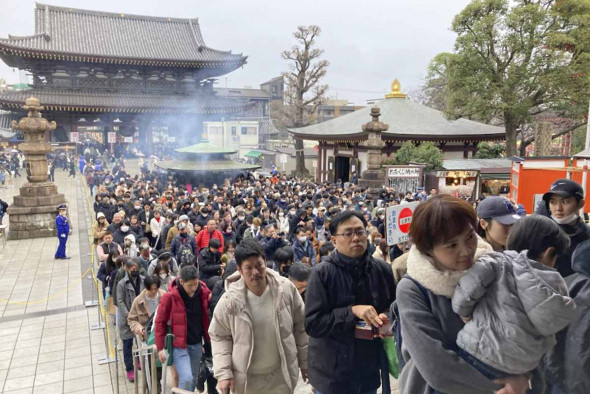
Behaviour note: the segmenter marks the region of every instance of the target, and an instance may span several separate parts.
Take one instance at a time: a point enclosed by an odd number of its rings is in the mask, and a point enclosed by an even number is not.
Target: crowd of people
[[[474,204],[455,197],[419,190],[414,194],[385,188],[373,197],[356,185],[314,183],[277,174],[267,177],[243,176],[212,187],[175,185],[166,175],[143,169],[139,175],[128,175],[123,158],[96,167],[94,160],[84,160],[83,172],[93,197],[96,220],[92,226],[105,298],[113,300],[128,380],[134,380],[132,350],[135,336],[156,344],[161,362],[172,368],[175,385],[187,390],[204,387],[199,371],[202,358],[212,363],[213,375],[206,378],[208,393],[292,393],[300,377],[322,394],[389,392],[389,370],[380,330],[365,340],[357,332],[372,327],[384,329],[393,320],[400,365],[399,386],[401,393],[590,393],[590,323],[587,311],[590,298],[590,232],[578,213],[585,201],[581,186],[570,180],[557,180],[534,214],[526,217],[514,203],[501,196],[490,196]],[[410,229],[410,244],[388,245],[385,238],[385,211],[388,206],[419,200]]]

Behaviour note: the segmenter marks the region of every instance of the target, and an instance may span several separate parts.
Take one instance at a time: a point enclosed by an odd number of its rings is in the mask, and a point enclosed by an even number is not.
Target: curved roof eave
[[[471,139],[498,138],[505,136],[504,128],[461,118],[453,121],[447,120],[442,112],[404,98],[393,98],[380,101],[376,105],[381,111],[380,121],[389,125],[389,129],[382,134],[385,139],[405,138],[410,137],[417,140],[424,139],[445,139],[462,137]],[[288,130],[293,136],[308,139],[321,140],[340,139],[349,139],[360,138],[362,134],[362,126],[371,121],[371,106],[367,107],[327,121],[304,127]]]

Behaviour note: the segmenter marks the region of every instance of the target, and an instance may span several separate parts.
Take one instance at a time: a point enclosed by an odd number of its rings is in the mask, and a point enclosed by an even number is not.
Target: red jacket
[[[163,295],[158,306],[155,324],[155,343],[158,350],[164,349],[168,322],[170,322],[174,338],[172,347],[186,349],[187,341],[187,317],[184,303],[178,289],[179,283],[177,278],[169,285],[169,292]],[[210,343],[210,338],[208,333],[209,325],[209,300],[211,292],[203,281],[199,281],[198,295],[201,299],[203,334],[206,341]]]
[[[206,225],[205,228],[198,233],[196,237],[197,249],[199,253],[203,248],[209,247],[210,238],[211,238],[215,238],[219,240],[221,244],[220,251],[224,251],[224,239],[222,234],[218,229],[214,230],[212,237],[211,236]]]

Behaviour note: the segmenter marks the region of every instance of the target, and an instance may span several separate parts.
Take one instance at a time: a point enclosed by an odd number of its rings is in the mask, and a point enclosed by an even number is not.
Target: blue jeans
[[[133,342],[133,338],[129,339],[124,339],[122,340],[123,344],[123,353],[126,372],[135,370],[134,369],[133,364],[133,356],[132,352]]]
[[[506,372],[500,371],[492,367],[477,359],[470,354],[461,349],[457,351],[458,354],[463,360],[476,369],[490,380],[494,380],[504,378],[510,375]]]
[[[178,374],[179,384],[179,388],[193,392],[196,386],[196,382],[198,375],[200,362],[202,354],[202,345],[200,344],[189,345],[184,349],[173,347],[173,364]]]

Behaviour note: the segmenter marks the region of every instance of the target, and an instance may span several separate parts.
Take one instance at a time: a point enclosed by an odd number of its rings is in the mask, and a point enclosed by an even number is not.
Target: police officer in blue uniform
[[[66,204],[62,204],[58,206],[59,215],[56,218],[56,222],[57,236],[59,241],[59,245],[57,250],[55,254],[55,259],[70,259],[70,257],[66,256],[66,245],[70,229],[69,222],[68,218],[66,216],[67,208]]]

